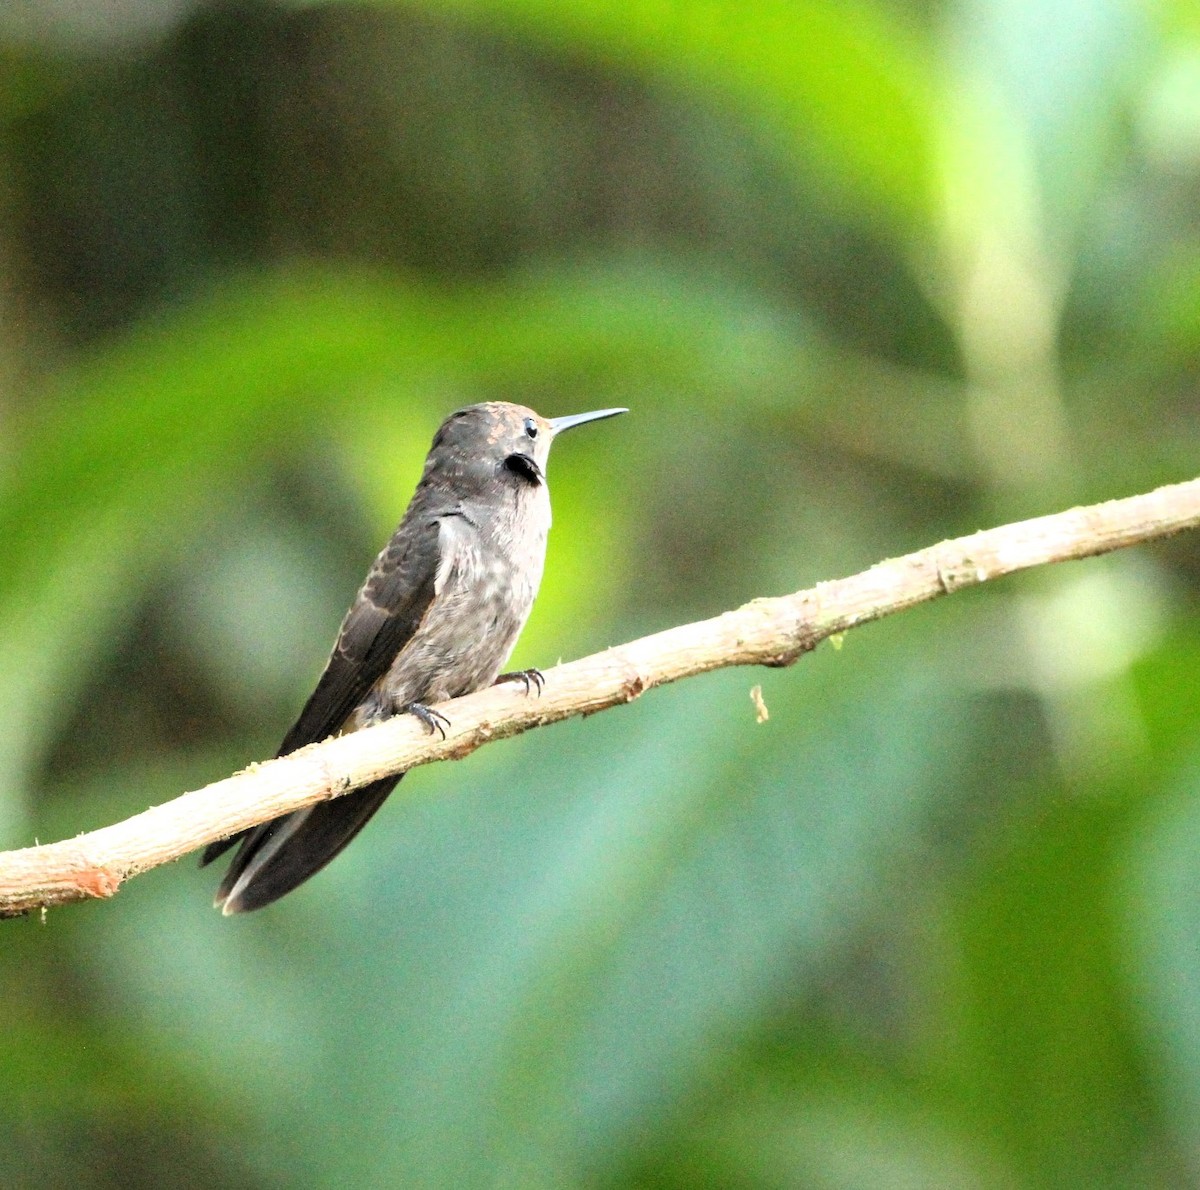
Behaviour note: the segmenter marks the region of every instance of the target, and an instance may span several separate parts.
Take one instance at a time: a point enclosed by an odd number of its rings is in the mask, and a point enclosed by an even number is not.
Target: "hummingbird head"
[[[498,479],[507,484],[538,486],[545,483],[545,470],[551,445],[557,435],[572,427],[627,412],[624,408],[608,409],[550,419],[544,418],[530,408],[505,402],[487,402],[460,409],[447,417],[437,432],[426,465],[426,477],[433,470],[456,478],[461,482],[493,483]]]

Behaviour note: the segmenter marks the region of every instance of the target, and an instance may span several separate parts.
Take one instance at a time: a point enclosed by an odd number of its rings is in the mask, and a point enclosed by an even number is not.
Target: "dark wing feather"
[[[433,598],[435,579],[440,558],[438,521],[431,520],[407,532],[403,524],[375,563],[345,619],[325,670],[297,720],[281,744],[279,756],[324,739],[340,729],[416,631]]]
[[[337,732],[416,632],[432,601],[439,562],[439,530],[437,518],[427,515],[418,520],[408,516],[376,560],[364,584],[344,620],[332,652],[320,680],[276,755],[282,756]],[[220,888],[228,892],[266,840],[295,815],[288,815],[209,845],[202,854],[201,866],[210,863],[239,841],[243,843]],[[329,817],[350,816],[356,794],[321,805]],[[331,852],[309,869],[310,875],[337,853]],[[366,822],[365,816],[339,846],[338,851]]]

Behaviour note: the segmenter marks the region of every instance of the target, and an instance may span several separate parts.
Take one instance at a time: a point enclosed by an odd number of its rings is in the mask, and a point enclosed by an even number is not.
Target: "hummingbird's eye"
[[[526,418],[524,422],[524,427],[526,435],[532,440],[537,438],[538,434],[538,427],[533,418]]]

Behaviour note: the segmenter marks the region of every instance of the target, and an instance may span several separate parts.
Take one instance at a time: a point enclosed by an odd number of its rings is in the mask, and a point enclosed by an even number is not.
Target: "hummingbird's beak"
[[[602,410],[549,419],[549,425],[552,432],[555,436],[566,430],[585,423],[610,417],[628,412],[626,408],[612,408]]]

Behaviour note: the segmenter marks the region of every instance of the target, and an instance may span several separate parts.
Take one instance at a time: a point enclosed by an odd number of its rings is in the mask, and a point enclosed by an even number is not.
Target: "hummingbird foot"
[[[545,683],[545,677],[541,670],[535,667],[522,670],[502,673],[494,681],[493,686],[506,682],[513,682],[518,681],[524,684],[526,696],[535,691],[540,697]]]
[[[450,720],[442,714],[419,702],[413,702],[401,707],[402,712],[411,714],[421,721],[430,733],[438,732],[444,741],[446,737],[446,728],[450,727]]]

